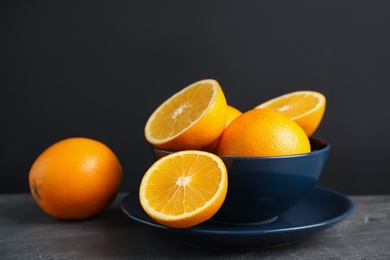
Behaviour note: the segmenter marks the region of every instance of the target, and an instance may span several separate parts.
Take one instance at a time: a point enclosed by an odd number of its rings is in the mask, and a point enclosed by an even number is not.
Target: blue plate
[[[121,203],[121,208],[124,213],[133,220],[171,237],[186,243],[202,246],[218,248],[234,248],[238,249],[253,248],[281,245],[283,244],[302,240],[323,230],[339,222],[347,217],[352,213],[354,206],[351,200],[347,197],[337,192],[325,188],[315,187],[308,196],[295,206],[280,216],[273,222],[266,224],[253,224],[241,225],[222,223],[210,220],[193,227],[184,229],[175,229],[164,226],[154,221],[145,213],[140,204],[137,192],[126,196]]]

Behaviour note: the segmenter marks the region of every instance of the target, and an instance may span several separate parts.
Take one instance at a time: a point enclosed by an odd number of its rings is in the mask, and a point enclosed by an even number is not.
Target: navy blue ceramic
[[[225,156],[221,157],[227,166],[228,174],[228,189],[227,196],[222,206],[213,218],[216,221],[241,224],[244,223],[266,223],[274,220],[283,213],[295,205],[306,196],[312,190],[321,174],[326,162],[330,148],[329,143],[322,139],[311,137],[310,140],[312,153],[286,156],[262,157],[231,157]],[[154,148],[156,158],[159,158],[171,152]]]
[[[293,207],[279,216],[274,222],[266,224],[259,224],[239,225],[223,223],[210,220],[202,223],[196,226],[184,229],[176,229],[167,227],[156,222],[149,217],[141,207],[137,193],[130,194],[123,199],[121,203],[121,209],[132,220],[156,231],[156,235],[161,235],[161,239],[166,239],[168,238],[188,244],[192,244],[198,246],[232,249],[243,249],[282,245],[306,239],[326,229],[348,217],[353,211],[354,206],[351,200],[347,197],[341,194],[331,190],[319,187],[314,187],[310,193]]]

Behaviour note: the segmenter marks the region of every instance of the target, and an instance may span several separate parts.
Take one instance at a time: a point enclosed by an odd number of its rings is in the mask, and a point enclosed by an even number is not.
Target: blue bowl
[[[316,184],[324,168],[330,149],[330,144],[326,141],[318,138],[310,137],[311,149],[311,153],[285,156],[257,157],[239,157],[221,156],[228,170],[228,190],[226,198],[222,206],[212,219],[215,221],[240,224],[261,223],[269,223],[303,199],[313,188]],[[154,148],[155,157],[158,159],[173,152]]]

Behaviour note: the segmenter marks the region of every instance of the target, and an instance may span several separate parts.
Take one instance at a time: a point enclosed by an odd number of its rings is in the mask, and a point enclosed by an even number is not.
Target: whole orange
[[[233,106],[227,105],[227,117],[226,121],[225,128],[236,118],[242,114],[242,112]],[[203,149],[206,151],[209,152],[214,153],[219,141],[219,137],[216,141],[209,146]]]
[[[268,108],[261,109],[253,109],[244,113],[231,122],[224,131],[220,138],[215,154],[222,156],[276,156],[298,154],[307,153],[311,151],[310,143],[306,134],[300,126],[290,119]]]
[[[122,168],[118,159],[111,149],[104,144],[98,141],[81,137],[75,137],[62,140],[52,145],[40,154],[31,167],[29,174],[29,184],[32,195],[39,206],[48,214],[61,219],[82,219],[91,217],[101,212],[110,205],[116,196],[121,182],[122,172]]]

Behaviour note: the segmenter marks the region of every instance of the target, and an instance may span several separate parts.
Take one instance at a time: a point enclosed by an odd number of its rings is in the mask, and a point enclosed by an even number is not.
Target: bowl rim
[[[287,155],[269,156],[219,156],[221,159],[226,160],[260,160],[281,159],[288,159],[301,157],[305,157],[316,156],[316,155],[325,153],[329,151],[331,146],[329,142],[324,139],[316,137],[311,136],[310,138],[309,136],[310,144],[315,141],[315,142],[324,144],[324,146],[319,149],[317,149],[308,153],[296,154]],[[155,147],[152,148],[155,150],[160,151],[168,154],[176,152],[177,151],[172,151]],[[195,150],[193,149],[187,149],[190,150]]]

